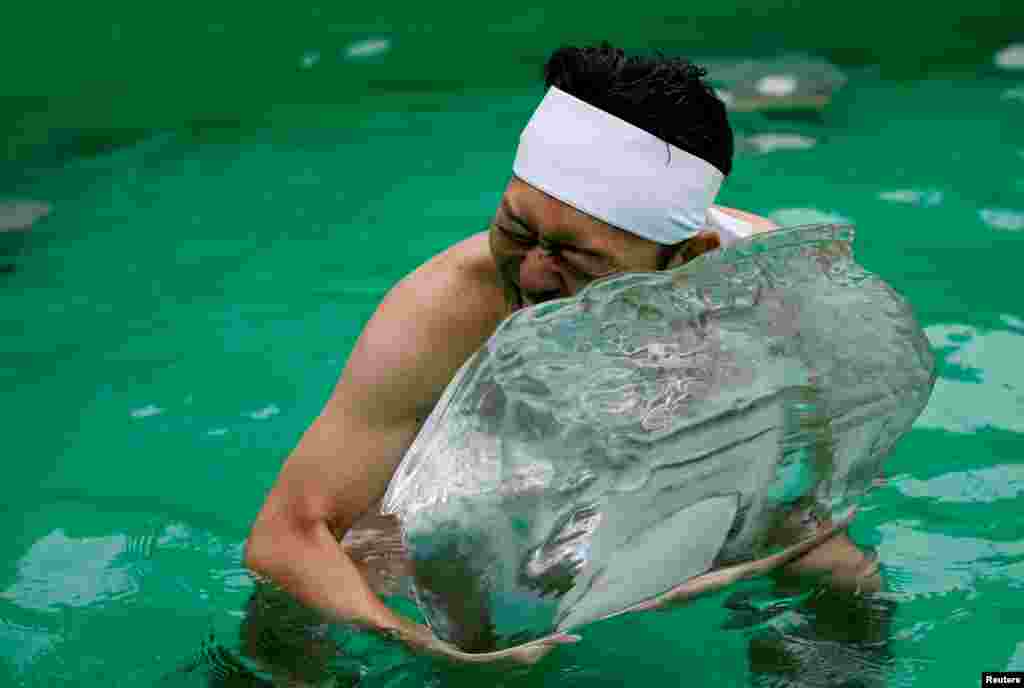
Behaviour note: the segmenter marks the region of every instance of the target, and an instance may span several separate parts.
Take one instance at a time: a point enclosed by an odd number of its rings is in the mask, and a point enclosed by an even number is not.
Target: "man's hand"
[[[693,578],[654,598],[645,601],[604,618],[631,612],[654,610],[668,610],[686,603],[699,596],[718,591],[738,581],[774,572],[813,551],[844,531],[852,521],[856,511],[847,518],[837,523],[824,525],[814,535],[771,556],[710,572]]]
[[[535,664],[559,645],[574,644],[580,640],[579,636],[563,633],[556,633],[534,641],[500,651],[484,653],[468,653],[436,637],[428,627],[402,618],[402,624],[386,634],[402,642],[415,652],[459,664],[488,664],[500,666],[527,666]]]

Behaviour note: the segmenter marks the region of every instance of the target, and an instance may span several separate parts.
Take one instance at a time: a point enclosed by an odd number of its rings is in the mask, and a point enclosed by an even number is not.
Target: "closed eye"
[[[514,231],[499,225],[498,229],[503,236],[516,243],[523,246],[529,246],[536,243],[535,237],[521,232]]]

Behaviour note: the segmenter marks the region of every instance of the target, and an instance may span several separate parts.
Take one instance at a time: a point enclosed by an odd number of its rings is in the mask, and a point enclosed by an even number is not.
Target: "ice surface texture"
[[[834,518],[846,517],[879,473],[883,458],[925,407],[934,382],[934,356],[907,303],[888,285],[852,260],[852,227],[820,224],[756,235],[667,272],[625,274],[597,281],[575,296],[515,312],[459,371],[399,466],[385,497],[384,512],[398,514],[414,566],[418,603],[436,634],[469,650],[501,648],[583,624],[649,598],[708,570],[767,555],[790,543],[777,536],[780,519],[807,504]]]

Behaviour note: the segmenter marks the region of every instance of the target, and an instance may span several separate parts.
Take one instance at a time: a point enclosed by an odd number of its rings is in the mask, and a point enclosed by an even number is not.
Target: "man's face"
[[[614,273],[633,271],[652,271],[657,268],[659,248],[657,244],[613,227],[570,206],[513,177],[506,189],[490,229],[490,246],[504,287],[511,303],[528,306],[555,298],[572,296],[594,279]]]

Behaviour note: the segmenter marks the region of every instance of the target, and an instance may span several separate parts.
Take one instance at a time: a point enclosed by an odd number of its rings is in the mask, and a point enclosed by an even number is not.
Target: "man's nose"
[[[520,287],[529,291],[541,292],[560,288],[561,282],[559,278],[560,268],[556,254],[551,251],[549,247],[538,244],[530,249],[520,266]]]

